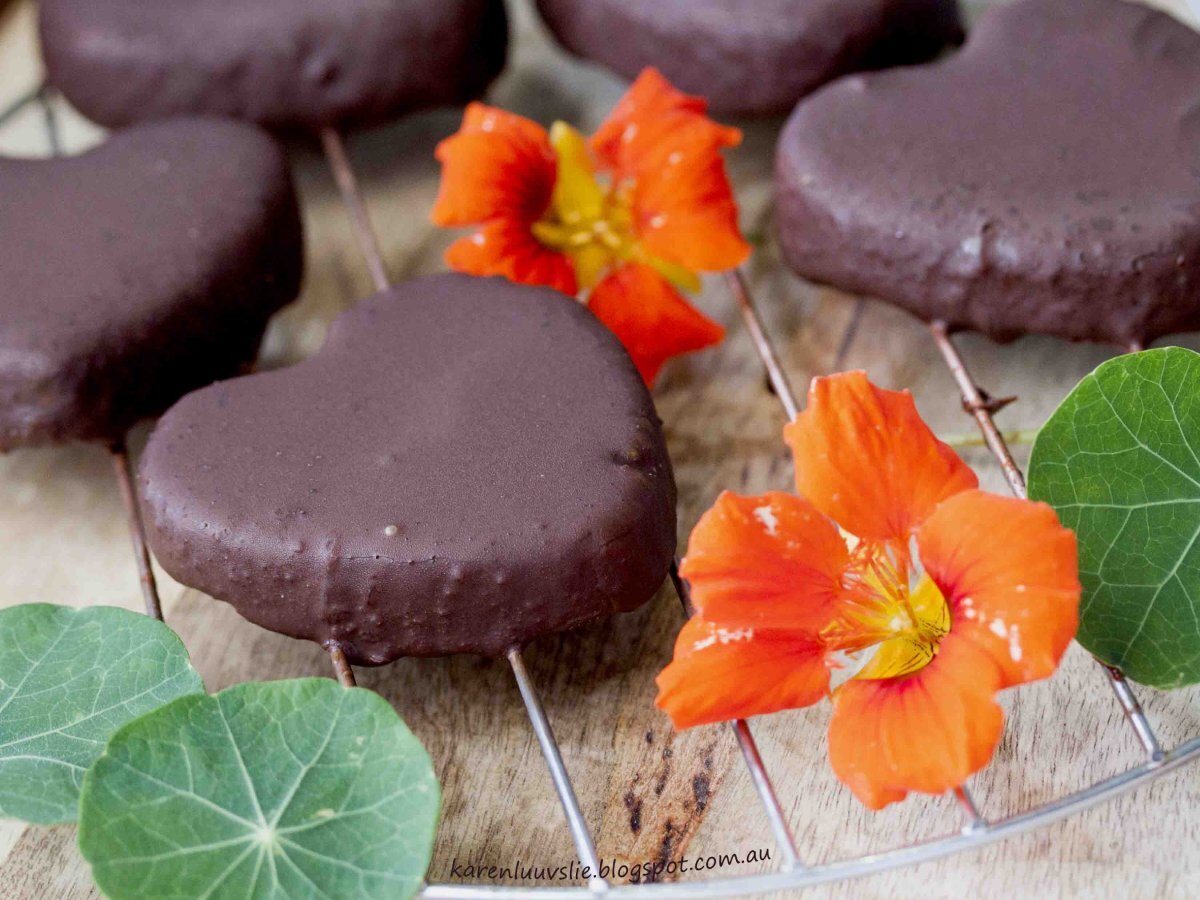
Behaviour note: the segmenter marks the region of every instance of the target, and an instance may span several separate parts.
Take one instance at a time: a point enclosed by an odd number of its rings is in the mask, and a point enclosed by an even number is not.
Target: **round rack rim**
[[[958,833],[881,852],[808,867],[702,881],[622,885],[599,890],[586,887],[553,888],[476,884],[441,884],[425,886],[418,896],[430,900],[485,900],[489,898],[551,900],[559,897],[572,900],[587,896],[613,896],[623,898],[701,898],[743,896],[804,888],[837,881],[848,880],[941,858],[981,847],[1044,827],[1134,790],[1200,759],[1200,735],[1187,741],[1157,761],[1153,760],[1023,813],[981,825],[967,825]]]

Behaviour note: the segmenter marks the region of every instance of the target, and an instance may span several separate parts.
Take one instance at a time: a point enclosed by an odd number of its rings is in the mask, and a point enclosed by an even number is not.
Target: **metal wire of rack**
[[[1200,734],[1165,752],[1132,689],[1119,671],[1097,662],[1146,755],[1144,763],[1048,803],[1009,817],[989,820],[982,814],[965,784],[954,792],[967,820],[955,833],[877,853],[810,866],[804,864],[748,722],[741,720],[729,722],[780,853],[780,866],[772,872],[699,881],[612,885],[600,877],[599,857],[551,726],[519,649],[513,648],[507,657],[562,808],[580,863],[592,873],[586,886],[540,887],[455,883],[424,885],[419,896],[431,900],[577,900],[582,897],[661,898],[665,900],[743,896],[793,890],[855,878],[936,859],[987,845],[1049,825],[1133,790],[1200,759]],[[1015,496],[1025,497],[1024,479],[991,415],[1005,402],[991,400],[971,375],[943,322],[930,325],[932,336],[961,391],[964,411],[973,417]],[[340,133],[324,128],[319,137],[375,288],[385,291],[389,284],[382,252]],[[741,271],[726,274],[726,282],[774,392],[789,419],[795,419],[800,407]],[[115,469],[128,519],[148,615],[163,618],[140,517],[127,453],[123,444],[112,448]],[[53,156],[60,152],[59,132],[49,89],[43,84],[0,111],[0,127],[34,102],[42,106],[48,145]],[[355,686],[355,675],[341,647],[328,647],[335,678],[346,687]],[[670,576],[681,603],[690,612],[687,586],[673,563]]]

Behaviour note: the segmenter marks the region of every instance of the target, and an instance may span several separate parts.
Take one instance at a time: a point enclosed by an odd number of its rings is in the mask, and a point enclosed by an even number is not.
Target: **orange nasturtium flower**
[[[516,282],[553,287],[571,296],[586,291],[589,308],[619,337],[649,385],[668,358],[719,343],[724,329],[691,306],[678,290],[695,291],[701,286],[697,272],[729,270],[744,261],[750,250],[737,228],[737,210],[720,151],[740,143],[740,131],[715,124],[705,116],[706,101],[677,92],[655,69],[645,70],[590,141],[571,126],[557,121],[548,131],[534,121],[478,102],[467,107],[460,130],[436,148],[444,173],[432,218],[441,227],[479,226],[479,231],[452,244],[445,257],[450,268],[474,275],[500,275]]]
[[[797,492],[744,497],[725,492],[695,527],[683,567],[697,612],[678,636],[673,662],[660,674],[658,703],[680,728],[811,705],[830,694],[830,668],[853,674],[833,690],[828,752],[834,773],[868,806],[876,810],[913,792],[940,793],[956,788],[990,760],[1001,734],[1002,716],[995,692],[1052,675],[1076,631],[1080,589],[1075,538],[1048,505],[983,493],[970,469],[923,423],[909,394],[878,389],[859,371],[814,380],[807,408],[784,432],[794,456]]]

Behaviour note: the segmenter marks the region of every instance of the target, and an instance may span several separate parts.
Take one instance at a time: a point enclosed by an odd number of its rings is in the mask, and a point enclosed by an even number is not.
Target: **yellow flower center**
[[[941,591],[928,575],[921,574],[913,586],[909,562],[892,549],[861,543],[853,552],[852,574],[847,585],[847,605],[841,616],[827,628],[824,637],[839,650],[854,654],[874,647],[874,652],[854,677],[862,679],[888,679],[914,673],[929,664],[937,654],[942,639],[950,631],[951,621],[948,605]]]
[[[700,286],[698,277],[686,269],[648,254],[637,240],[631,184],[602,184],[597,176],[586,140],[580,132],[563,122],[555,122],[550,129],[550,141],[557,160],[557,176],[550,206],[545,215],[532,226],[533,235],[544,245],[571,257],[581,289],[588,289],[594,286],[610,268],[621,263],[634,262],[651,266],[673,284],[685,290],[698,291]]]

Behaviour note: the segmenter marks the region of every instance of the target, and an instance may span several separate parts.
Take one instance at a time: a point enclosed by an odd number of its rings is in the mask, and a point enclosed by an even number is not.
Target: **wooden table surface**
[[[526,654],[603,858],[634,862],[775,847],[730,730],[712,726],[677,735],[653,706],[654,676],[667,660],[682,614],[669,587],[643,610],[581,631],[538,641]],[[406,661],[360,673],[360,683],[385,695],[429,748],[444,786],[445,808],[430,881],[449,881],[453,863],[561,865],[575,858],[568,834],[511,674],[504,662],[460,658]],[[821,897],[1200,896],[1200,767],[1194,767],[1048,829],[958,857],[811,891]],[[845,367],[864,367],[880,385],[912,388],[926,417],[944,434],[969,431],[954,386],[923,326],[895,309],[806,284],[783,271],[771,239],[770,162],[779,121],[746,123],[746,143],[730,157],[746,230],[760,247],[747,271],[793,382]],[[141,608],[135,570],[108,455],[95,446],[18,451],[0,459],[0,602],[99,603]],[[680,541],[722,488],[751,492],[789,487],[792,471],[779,434],[784,420],[729,297],[714,279],[699,304],[731,330],[723,347],[670,364],[655,392],[679,480]],[[1096,665],[1076,646],[1055,679],[1004,696],[1009,723],[994,763],[971,784],[987,816],[1019,812],[1141,762],[1139,749]],[[865,811],[831,775],[823,751],[827,706],[755,720],[754,729],[806,862],[829,861],[951,832],[961,823],[952,799],[915,797],[876,815]],[[394,279],[438,270],[449,236],[426,224],[439,176],[432,148],[457,126],[458,113],[444,110],[356,136],[349,142]],[[317,350],[332,318],[370,292],[368,276],[316,144],[292,147],[307,220],[308,275],[302,298],[274,321],[264,348],[264,365],[278,367]],[[331,673],[320,648],[271,634],[241,620],[230,608],[159,574],[167,620],[183,637],[210,691],[241,681]],[[525,6],[519,4],[511,64],[490,99],[544,121],[560,118],[593,128],[624,88],[618,81],[553,49]],[[1037,428],[1075,381],[1114,351],[1032,337],[1004,347],[967,336],[960,345],[981,382],[993,392],[1022,398],[998,417],[1005,428]],[[72,827],[41,828],[0,821],[0,896],[13,899],[96,897]],[[0,11],[0,107],[40,83],[32,4],[17,2]],[[1200,731],[1200,690],[1140,691],[1149,715],[1168,747]],[[0,153],[42,156],[48,151],[42,109],[34,106],[0,131]],[[59,102],[58,116],[68,150],[79,150],[101,136]],[[1004,491],[997,469],[981,450],[966,454],[992,490]],[[765,869],[752,865],[720,869],[722,877]],[[1184,0],[1162,0],[1186,19]]]

